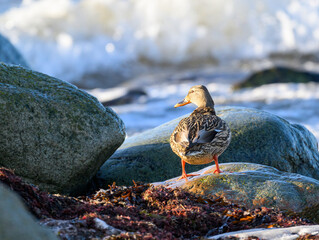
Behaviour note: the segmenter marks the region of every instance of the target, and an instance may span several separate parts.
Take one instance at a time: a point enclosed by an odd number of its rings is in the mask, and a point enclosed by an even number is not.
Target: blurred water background
[[[294,0],[173,0],[0,0],[0,33],[8,38],[24,57],[32,69],[70,82],[86,90],[97,97],[101,102],[110,101],[109,105],[118,113],[126,124],[128,136],[157,126],[193,110],[195,106],[173,109],[174,104],[182,99],[192,85],[205,84],[211,92],[216,105],[227,105],[259,108],[281,116],[292,122],[304,124],[319,140],[319,83],[280,83],[239,90],[232,89],[234,84],[243,80],[253,72],[272,66],[287,66],[319,73],[319,0],[298,1]],[[129,95],[129,99],[120,103],[111,101],[124,95]]]

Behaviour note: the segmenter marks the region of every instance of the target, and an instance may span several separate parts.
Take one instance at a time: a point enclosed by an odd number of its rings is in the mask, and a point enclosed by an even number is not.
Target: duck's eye
[[[194,90],[190,90],[189,93],[190,94],[194,92]]]

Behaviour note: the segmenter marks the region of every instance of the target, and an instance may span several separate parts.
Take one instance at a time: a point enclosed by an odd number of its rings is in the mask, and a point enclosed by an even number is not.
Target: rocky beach
[[[184,2],[110,1],[63,0],[23,1],[0,1],[0,213],[0,239],[68,239],[248,239],[291,240],[319,239],[319,153],[318,149],[319,131],[319,50],[316,45],[319,30],[315,23],[318,18],[319,3],[284,2],[243,1],[241,5],[234,1],[210,3],[203,0],[198,5],[188,0]],[[174,105],[185,97],[190,87],[199,84],[205,85],[215,101],[217,115],[227,123],[232,133],[231,143],[219,159],[222,174],[214,174],[213,164],[197,165],[186,165],[186,173],[198,173],[187,181],[177,180],[181,173],[180,160],[170,147],[170,136],[181,119],[188,116],[196,108],[192,105],[174,110]],[[231,16],[237,16],[236,25]],[[245,31],[241,30],[241,24],[246,26]]]

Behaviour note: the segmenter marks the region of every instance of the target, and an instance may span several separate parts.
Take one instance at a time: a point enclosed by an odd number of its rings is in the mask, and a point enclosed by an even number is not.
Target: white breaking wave
[[[93,73],[109,69],[121,71],[131,63],[147,62],[156,63],[181,64],[200,60],[215,59],[222,62],[234,59],[261,58],[273,53],[293,51],[301,53],[313,53],[319,51],[319,0],[302,1],[292,0],[213,0],[110,0],[43,0],[39,1],[25,0],[20,4],[18,2],[14,8],[6,1],[10,8],[0,14],[0,32],[11,40],[24,56],[33,69],[70,81],[74,81],[87,73]]]

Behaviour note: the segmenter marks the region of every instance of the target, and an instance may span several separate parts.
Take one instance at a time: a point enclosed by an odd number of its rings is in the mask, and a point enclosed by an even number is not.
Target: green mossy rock
[[[300,212],[309,207],[317,204],[319,197],[319,181],[299,174],[282,172],[272,167],[258,164],[248,163],[227,163],[225,164],[219,164],[223,173],[219,174],[207,173],[209,174],[202,174],[211,167],[208,167],[198,172],[199,176],[191,177],[187,182],[184,180],[176,181],[177,178],[158,183],[154,183],[154,185],[164,185],[170,187],[179,187],[198,195],[209,196],[213,195],[224,198],[232,202],[249,208],[262,207],[277,207],[282,210],[291,210],[296,212]]]
[[[272,67],[274,68],[267,69],[254,73],[246,79],[238,84],[234,85],[234,89],[240,89],[250,87],[257,87],[265,84],[280,83],[302,83],[315,82],[319,82],[319,74],[311,72],[306,71],[302,71],[290,68],[284,67]]]
[[[49,240],[53,240],[58,239],[51,231],[42,227],[38,224],[34,218],[26,209],[24,205],[18,196],[13,192],[8,189],[4,185],[0,184],[0,240],[25,240],[29,239],[36,240],[42,240],[44,239]]]
[[[27,181],[37,185],[42,189],[51,192],[74,194],[84,190],[88,182],[96,173],[105,160],[109,158],[125,139],[125,131],[123,123],[111,109],[103,107],[94,97],[70,84],[43,74],[13,65],[2,64],[0,66],[0,165],[14,170],[17,175],[21,176]]]
[[[292,124],[281,118],[269,113],[255,109],[234,107],[224,107],[216,109],[219,116],[225,120],[230,126],[232,133],[232,140],[228,148],[219,158],[221,163],[230,162],[252,162],[272,166],[282,171],[299,173],[308,176],[319,179],[319,153],[317,149],[317,142],[313,134],[304,127],[297,124]],[[172,151],[169,144],[169,138],[171,134],[181,118],[179,118],[138,135],[126,139],[124,143],[109,160],[105,162],[98,173],[97,177],[109,185],[114,181],[118,184],[132,184],[132,178],[136,181],[151,182],[160,181],[181,175],[181,166],[180,159]],[[196,171],[208,165],[186,165],[186,172]]]
[[[0,62],[4,62],[10,64],[20,65],[26,67],[28,67],[28,65],[22,56],[15,47],[11,44],[9,40],[0,34]]]

